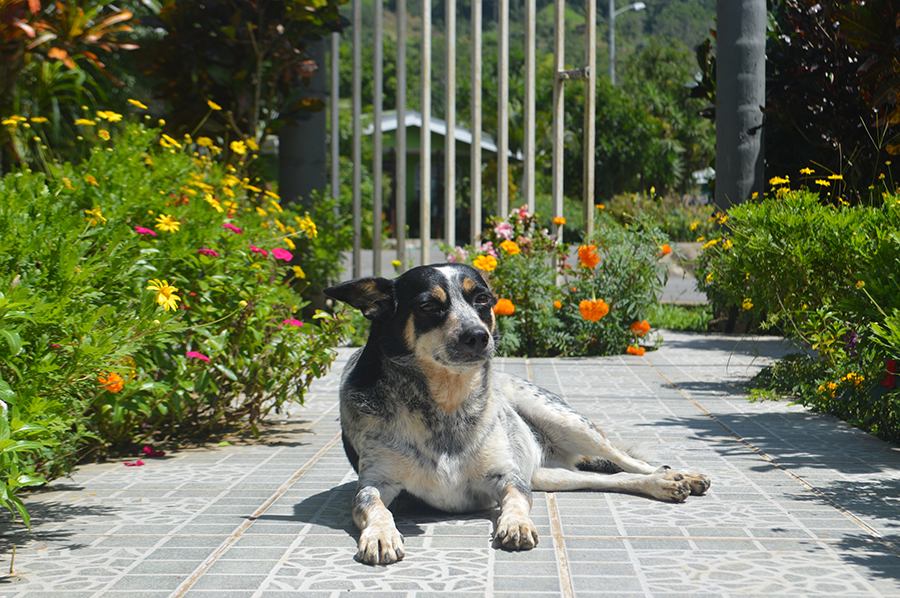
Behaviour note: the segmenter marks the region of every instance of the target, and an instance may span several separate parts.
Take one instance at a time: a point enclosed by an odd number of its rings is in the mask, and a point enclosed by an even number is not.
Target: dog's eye
[[[423,302],[419,307],[420,311],[426,312],[430,312],[435,311],[439,309],[439,307],[436,303],[431,301]]]
[[[490,294],[482,293],[477,295],[474,299],[474,303],[477,305],[483,305],[489,303],[491,299]]]

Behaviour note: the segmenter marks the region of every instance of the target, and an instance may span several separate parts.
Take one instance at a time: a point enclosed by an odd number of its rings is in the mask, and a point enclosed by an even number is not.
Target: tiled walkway
[[[119,462],[85,466],[74,476],[27,500],[34,524],[32,534],[0,523],[0,575],[8,570],[13,545],[18,576],[0,581],[0,595],[9,598],[317,597],[540,596],[643,596],[703,598],[717,596],[836,596],[847,597],[900,596],[900,451],[831,418],[782,402],[750,403],[744,397],[740,384],[785,349],[779,340],[665,333],[663,349],[638,357],[625,356],[595,359],[504,359],[498,367],[533,380],[563,396],[615,438],[651,446],[665,464],[704,471],[714,482],[708,494],[675,506],[632,496],[586,492],[535,494],[533,514],[542,542],[531,552],[510,553],[490,547],[494,513],[476,513],[463,517],[419,510],[400,514],[397,522],[406,539],[407,559],[389,567],[369,567],[354,562],[356,531],[350,519],[349,501],[356,480],[340,444],[337,402],[338,374],[350,352],[344,349],[333,373],[316,383],[305,407],[299,407],[261,442],[183,451],[130,468]]]

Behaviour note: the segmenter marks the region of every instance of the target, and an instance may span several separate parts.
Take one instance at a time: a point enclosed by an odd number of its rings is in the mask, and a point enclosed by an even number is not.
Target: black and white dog
[[[403,490],[436,508],[453,512],[480,510],[501,505],[494,540],[507,549],[528,550],[538,543],[537,531],[529,516],[532,490],[553,491],[584,489],[641,494],[663,501],[682,502],[691,494],[701,495],[711,486],[707,476],[654,467],[615,447],[597,427],[553,394],[522,379],[491,370],[491,358],[495,345],[495,297],[477,269],[459,264],[416,267],[393,280],[371,277],[345,282],[325,290],[326,295],[356,307],[372,322],[367,345],[353,355],[343,374],[340,391],[341,422],[346,453],[359,478],[351,515],[361,531],[357,559],[368,564],[388,564],[404,558],[403,540],[387,507]]]

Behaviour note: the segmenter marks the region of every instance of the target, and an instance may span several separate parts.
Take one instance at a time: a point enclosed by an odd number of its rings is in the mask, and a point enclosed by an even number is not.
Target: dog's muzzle
[[[454,361],[463,362],[467,362],[483,360],[489,358],[493,351],[493,345],[491,335],[484,327],[478,326],[472,326],[463,330],[459,335],[458,339],[454,344],[453,350],[450,352]]]

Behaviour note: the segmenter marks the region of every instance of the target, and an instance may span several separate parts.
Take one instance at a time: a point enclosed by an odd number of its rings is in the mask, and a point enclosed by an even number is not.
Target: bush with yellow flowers
[[[648,310],[657,303],[667,273],[658,260],[670,250],[657,229],[643,220],[626,229],[604,218],[598,222],[595,235],[579,246],[572,247],[558,242],[557,237],[541,226],[539,217],[523,207],[512,211],[507,219],[490,221],[478,246],[447,248],[448,260],[466,262],[481,270],[499,299],[495,309],[499,334],[498,354],[510,356],[607,355],[624,353],[643,354],[643,344],[656,345],[647,335],[651,325],[646,321]],[[560,217],[553,222],[561,231],[566,219]]]
[[[328,314],[303,310],[307,303],[299,293],[311,276],[304,256],[326,238],[328,230],[310,214],[291,211],[267,185],[241,177],[239,170],[216,163],[216,146],[211,140],[171,137],[118,115],[106,114],[79,124],[89,158],[80,164],[41,162],[0,177],[0,504],[20,514],[27,523],[27,514],[16,490],[67,474],[79,459],[165,438],[175,439],[228,426],[247,426],[255,432],[262,417],[290,401],[300,401],[312,379],[324,373],[333,359],[333,348],[343,333],[341,321]],[[39,122],[25,131],[14,118],[3,121],[11,135],[34,134]]]
[[[707,239],[701,257],[700,283],[719,313],[749,317],[795,341],[800,356],[779,362],[756,381],[761,392],[790,397],[807,406],[832,414],[889,440],[900,440],[900,389],[893,371],[900,356],[900,233],[900,194],[894,183],[883,179],[871,188],[871,203],[852,205],[844,197],[843,175],[803,168],[796,176],[772,177],[767,197],[747,201],[718,216],[719,229],[714,237]]]

